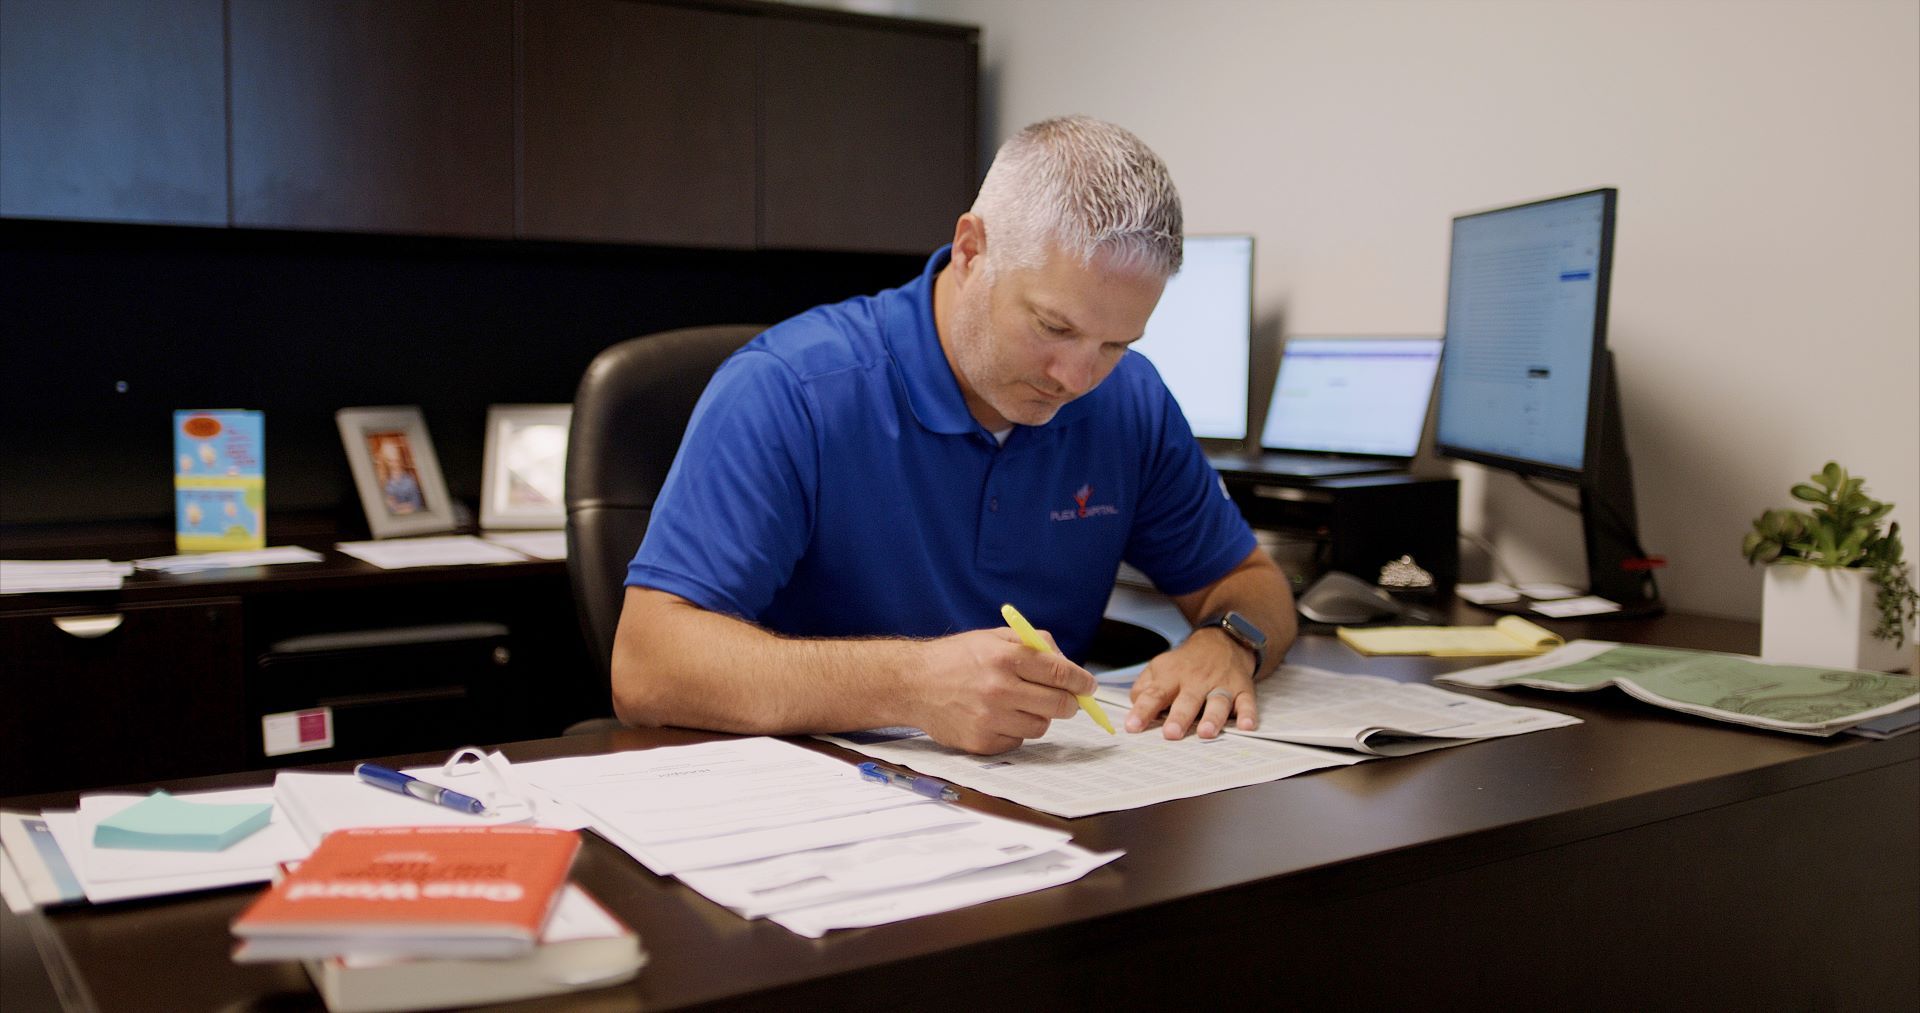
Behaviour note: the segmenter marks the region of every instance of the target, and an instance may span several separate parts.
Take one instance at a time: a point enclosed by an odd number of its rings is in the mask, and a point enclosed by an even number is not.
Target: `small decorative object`
[[[454,510],[420,410],[417,406],[347,408],[336,412],[336,420],[372,536],[379,538],[450,531],[456,527]]]
[[[1403,591],[1430,590],[1435,582],[1432,575],[1417,564],[1410,555],[1404,555],[1382,567],[1378,583],[1383,587],[1395,592]]]
[[[1901,649],[1912,634],[1920,593],[1916,593],[1895,524],[1879,524],[1893,508],[1864,494],[1864,482],[1831,461],[1808,482],[1792,486],[1791,496],[1814,506],[1811,510],[1771,509],[1761,515],[1743,541],[1743,552],[1751,564],[1766,564],[1761,653],[1766,660],[1842,668],[1888,671],[1905,665]]]
[[[175,411],[174,416],[174,480],[176,504],[176,550],[181,553],[265,548],[263,448],[263,413],[245,410]]]
[[[572,408],[567,404],[538,404],[530,405],[492,405],[488,412],[480,516],[483,529],[528,528],[561,528],[565,526],[564,482],[567,445]]]

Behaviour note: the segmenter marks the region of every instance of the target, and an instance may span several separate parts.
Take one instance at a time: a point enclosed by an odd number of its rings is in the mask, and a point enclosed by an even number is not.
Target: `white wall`
[[[1758,618],[1760,578],[1738,555],[1739,538],[1761,508],[1790,505],[1786,488],[1833,457],[1869,479],[1868,492],[1895,501],[1911,559],[1920,554],[1920,5],[1910,0],[1180,0],[868,0],[862,8],[982,25],[985,150],[1033,119],[1077,111],[1115,120],[1139,134],[1171,164],[1192,231],[1251,231],[1258,236],[1257,308],[1296,334],[1441,331],[1449,222],[1456,213],[1603,185],[1621,188],[1610,338],[1621,372],[1644,544],[1671,560],[1661,584],[1679,610]],[[1494,538],[1503,561],[1523,578],[1582,579],[1578,524],[1505,477],[1463,463],[1463,525]]]

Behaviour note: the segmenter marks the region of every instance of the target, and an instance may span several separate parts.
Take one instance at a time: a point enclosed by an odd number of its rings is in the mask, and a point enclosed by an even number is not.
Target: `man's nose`
[[[1046,372],[1049,379],[1071,397],[1078,397],[1089,392],[1098,380],[1098,350],[1083,348],[1077,345],[1073,348],[1065,350],[1054,356]]]

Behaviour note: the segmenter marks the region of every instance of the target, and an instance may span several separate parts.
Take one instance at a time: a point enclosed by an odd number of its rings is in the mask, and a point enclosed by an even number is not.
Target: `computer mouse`
[[[1358,577],[1340,571],[1331,571],[1321,577],[1301,594],[1297,601],[1297,610],[1310,621],[1337,625],[1351,625],[1403,614],[1405,607],[1385,590]]]

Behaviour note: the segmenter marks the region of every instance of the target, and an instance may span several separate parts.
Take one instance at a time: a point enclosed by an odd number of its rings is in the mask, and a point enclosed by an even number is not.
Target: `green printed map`
[[[1920,693],[1920,681],[1913,677],[1813,667],[1763,664],[1724,654],[1620,645],[1586,659],[1532,673],[1517,673],[1498,680],[1499,685],[1523,682],[1585,691],[1623,679],[1654,695],[1679,703],[1783,722],[1821,724],[1892,704]]]

